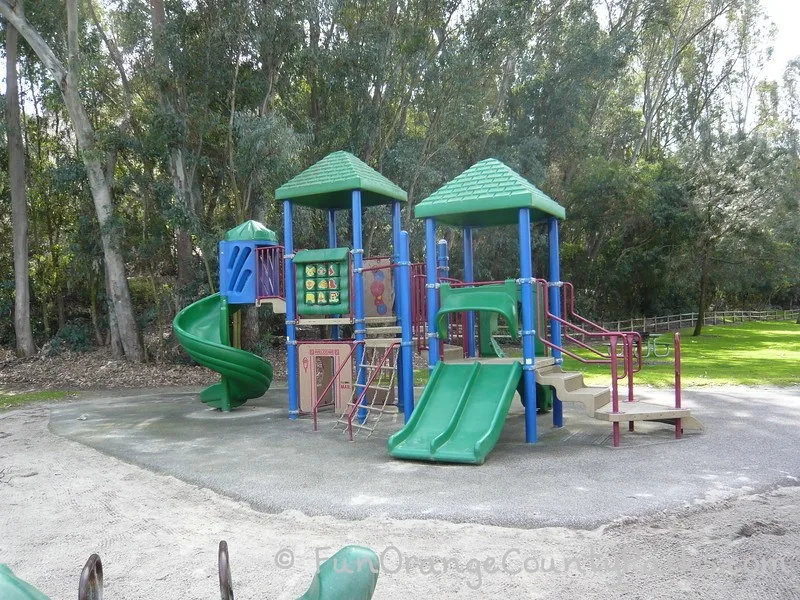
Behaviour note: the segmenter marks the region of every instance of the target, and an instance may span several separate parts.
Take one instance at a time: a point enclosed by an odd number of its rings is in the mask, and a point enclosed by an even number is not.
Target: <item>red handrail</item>
[[[357,412],[370,386],[386,360],[394,348],[400,345],[398,341],[390,345],[375,367],[373,372],[365,384],[363,390],[358,396],[357,400],[348,414],[348,430],[350,441],[353,441],[353,432],[352,421],[354,416]]]
[[[675,332],[673,341],[674,353],[675,383],[675,408],[680,410],[682,403],[681,378],[681,339],[680,332]],[[682,439],[682,420],[678,417],[675,424],[675,433],[676,439]]]
[[[571,317],[579,321],[587,326],[593,327],[601,332],[608,333],[612,332],[598,324],[578,314],[575,309],[575,296],[574,287],[571,282],[563,282],[562,286],[565,291],[562,295],[562,301],[563,315]],[[638,349],[637,358],[638,366],[632,372],[640,372],[643,366],[641,343],[642,345],[641,333],[633,331],[627,332],[617,331],[625,337],[630,336],[636,338]],[[581,345],[577,339],[567,336],[569,340]],[[588,349],[598,354],[596,350],[589,348]],[[549,285],[545,280],[538,280],[544,282]]]
[[[601,338],[620,337],[626,339],[626,332],[589,332],[578,326],[552,314],[549,310],[549,301],[547,291],[548,282],[544,280],[536,280],[537,288],[543,292],[540,295],[544,297],[544,315],[537,311],[537,335],[542,343],[549,348],[558,350],[567,355],[585,364],[611,364],[613,350],[607,356],[596,351],[594,352],[603,358],[599,359],[587,359],[549,341],[543,334],[544,329],[543,316],[560,323],[565,326],[573,329],[590,338]],[[623,378],[627,372],[627,368],[623,374]],[[629,345],[626,341],[625,348]],[[623,363],[627,366],[627,362]]]
[[[321,394],[318,395],[312,407],[314,431],[318,431],[318,418],[317,420],[318,409],[325,396],[338,378],[345,365],[347,364],[358,346],[365,343],[362,339],[354,342],[350,351],[348,354],[340,364]],[[334,343],[341,343],[341,341],[331,341]],[[335,393],[334,395],[334,403],[335,401]]]

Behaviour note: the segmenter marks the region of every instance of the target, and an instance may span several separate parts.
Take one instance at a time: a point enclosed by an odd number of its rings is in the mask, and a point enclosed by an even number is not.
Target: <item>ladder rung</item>
[[[391,387],[374,385],[375,384],[370,384],[367,389],[370,389],[382,391],[391,391],[395,388]],[[366,384],[361,384],[357,383],[353,386],[357,388],[362,388],[367,387]]]
[[[360,429],[364,429],[370,431],[374,431],[375,427],[370,427],[364,424],[359,424],[355,422],[352,423],[353,428]]]
[[[359,366],[362,368],[372,369],[389,370],[396,370],[396,367],[394,366],[384,364],[379,367],[373,364],[360,364]]]

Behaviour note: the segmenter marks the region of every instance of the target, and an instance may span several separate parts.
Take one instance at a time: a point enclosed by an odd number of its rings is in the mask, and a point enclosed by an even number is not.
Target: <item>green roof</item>
[[[415,217],[420,218],[433,218],[442,223],[458,226],[510,225],[518,223],[518,212],[520,208],[531,208],[532,221],[554,216],[560,219],[565,219],[565,209],[531,183],[503,163],[495,159],[486,159],[475,164],[415,206]]]
[[[320,248],[317,250],[301,250],[295,254],[291,262],[303,265],[313,262],[341,262],[346,259],[350,253],[350,248]]]
[[[362,206],[371,206],[387,204],[393,201],[407,201],[407,193],[398,186],[353,155],[344,151],[337,151],[325,157],[278,188],[275,193],[276,200],[291,200],[295,203],[321,209],[351,209],[351,191],[362,190]]]
[[[340,248],[328,248],[308,250],[297,251],[292,261],[297,264],[302,264],[328,262],[340,262],[348,259],[350,249],[346,247]]]
[[[260,241],[273,242],[277,244],[278,240],[275,232],[267,228],[262,224],[254,220],[249,220],[226,232],[225,237],[225,241]]]

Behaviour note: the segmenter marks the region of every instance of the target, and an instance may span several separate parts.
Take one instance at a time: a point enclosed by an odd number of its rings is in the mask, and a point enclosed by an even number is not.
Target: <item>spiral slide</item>
[[[249,399],[260,397],[268,390],[272,381],[273,371],[271,363],[249,352],[231,347],[229,343],[229,308],[226,298],[215,294],[195,302],[181,311],[173,320],[173,328],[182,347],[196,362],[221,374],[222,378],[220,383],[210,386],[201,393],[200,400],[213,407],[226,412],[243,404]]]

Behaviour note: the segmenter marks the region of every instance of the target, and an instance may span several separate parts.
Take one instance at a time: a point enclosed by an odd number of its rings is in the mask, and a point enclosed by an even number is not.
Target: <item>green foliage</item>
[[[247,218],[260,219],[281,235],[281,210],[272,197],[276,187],[329,152],[344,149],[355,154],[408,191],[410,203],[402,224],[410,233],[414,259],[424,257],[422,224],[412,218],[412,206],[480,159],[495,156],[564,204],[568,216],[561,229],[563,278],[576,282],[580,310],[607,319],[729,306],[799,305],[800,283],[800,62],[790,65],[783,82],[763,81],[756,69],[770,39],[757,0],[733,3],[721,14],[722,2],[609,0],[599,12],[592,0],[517,2],[512,0],[328,2],[313,0],[262,2],[165,2],[164,38],[154,35],[150,2],[139,0],[95,1],[100,26],[124,61],[125,86],[100,30],[83,7],[80,34],[83,95],[97,138],[96,154],[109,166],[116,209],[109,232],[124,254],[138,319],[160,348],[176,309],[217,286],[217,244],[223,233]],[[80,322],[90,343],[107,338],[108,316],[100,235],[86,174],[58,88],[26,44],[21,44],[21,89],[26,93],[24,130],[30,222],[32,318],[39,343],[59,333],[82,344],[71,323]],[[476,277],[493,280],[518,275],[516,230],[512,227],[475,233]],[[64,3],[48,0],[25,5],[29,20],[64,61]],[[12,343],[13,265],[10,242],[0,247],[0,344]],[[366,210],[363,227],[368,254],[387,255],[392,240],[387,209]],[[295,246],[313,248],[327,240],[327,215],[301,208],[295,214]],[[7,175],[0,174],[0,237],[12,240]],[[460,276],[462,248],[460,231],[439,230],[450,243],[453,276]],[[546,237],[541,226],[534,229],[536,273],[547,274]],[[349,243],[350,226],[344,212],[339,219],[339,244]],[[283,320],[270,316],[260,328],[280,336]],[[0,162],[6,163],[4,144],[0,143]]]
[[[57,355],[66,350],[76,352],[89,350],[93,348],[90,338],[89,327],[85,322],[78,320],[71,320],[61,327],[54,338],[50,342],[48,353],[51,356]]]

